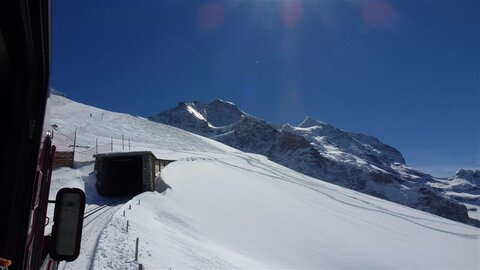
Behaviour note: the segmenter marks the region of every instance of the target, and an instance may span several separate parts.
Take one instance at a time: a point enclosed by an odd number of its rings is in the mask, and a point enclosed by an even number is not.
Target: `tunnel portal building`
[[[140,152],[117,152],[98,154],[94,155],[95,159],[95,169],[97,176],[96,188],[98,193],[102,196],[134,196],[145,191],[155,191],[155,175],[162,167],[158,164],[168,164],[173,160],[158,160],[152,152],[148,151],[142,151]]]

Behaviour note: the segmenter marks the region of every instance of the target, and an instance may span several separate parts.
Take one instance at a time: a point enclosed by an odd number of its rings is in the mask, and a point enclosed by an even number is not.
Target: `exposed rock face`
[[[232,103],[217,99],[208,104],[202,104],[197,101],[190,103],[180,102],[176,107],[161,113],[156,116],[150,118],[151,120],[181,128],[190,132],[206,136],[211,136],[224,133],[224,129],[218,128],[227,126],[236,123],[246,117],[245,114],[241,111]]]
[[[323,159],[317,151],[301,136],[293,134],[280,132],[265,121],[248,116],[246,116],[230,127],[233,130],[220,136],[212,137],[225,144],[247,152],[255,153],[264,155],[270,158],[271,160],[295,170],[300,171],[308,175],[314,175],[309,169],[323,167],[324,163]]]
[[[347,132],[315,119],[308,117],[298,126],[284,125],[279,128],[263,120],[242,112],[233,103],[220,100],[216,100],[208,104],[203,104],[196,101],[191,103],[180,102],[175,108],[163,112],[149,119],[170,125],[201,135],[206,136],[243,151],[264,155],[276,162],[304,174],[349,188],[425,211],[457,221],[478,225],[469,216],[469,208],[447,193],[445,188],[441,188],[442,181],[407,166],[401,153],[393,147],[385,144],[373,136]],[[474,190],[478,189],[480,171],[460,170],[457,175],[473,180],[468,180]],[[480,198],[478,203],[480,212]]]
[[[469,182],[472,186],[476,186],[478,188],[479,185],[480,187],[480,170],[473,170],[459,169],[453,178],[456,179],[464,179]]]
[[[192,115],[191,109],[194,105],[194,103],[190,104],[180,102],[176,107],[167,111],[156,116],[151,118],[151,120],[158,122],[167,124],[173,126],[179,127],[190,132],[199,134],[204,135],[208,135],[211,130],[205,118],[201,114],[199,118],[195,115]]]
[[[428,186],[434,187],[436,189],[442,191],[442,193],[459,203],[466,208],[469,216],[474,219],[467,222],[473,225],[480,227],[480,170],[472,170],[460,169],[455,175],[446,179],[437,179],[428,183]]]
[[[419,201],[419,208],[430,212],[437,215],[457,221],[465,223],[469,221],[467,209],[465,206],[454,202],[447,197],[440,194],[433,189],[429,187],[421,187],[420,190],[422,196]]]

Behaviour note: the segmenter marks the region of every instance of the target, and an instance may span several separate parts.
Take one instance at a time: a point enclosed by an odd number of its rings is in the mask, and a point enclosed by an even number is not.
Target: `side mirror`
[[[56,261],[72,261],[76,259],[80,252],[80,246],[83,224],[85,204],[85,194],[82,190],[75,188],[64,188],[59,190],[56,196],[52,233],[52,239],[50,253],[51,258]]]

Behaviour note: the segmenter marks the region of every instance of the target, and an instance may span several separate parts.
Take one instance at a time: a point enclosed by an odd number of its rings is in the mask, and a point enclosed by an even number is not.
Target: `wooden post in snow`
[[[96,143],[95,152],[97,155],[98,151],[98,138],[96,138]]]
[[[113,153],[113,137],[111,137],[111,150]]]
[[[138,251],[139,239],[137,236],[136,240],[135,255],[135,261],[138,261]]]

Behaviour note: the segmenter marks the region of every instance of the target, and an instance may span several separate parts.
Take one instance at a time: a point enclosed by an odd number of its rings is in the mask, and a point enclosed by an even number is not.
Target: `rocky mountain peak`
[[[221,106],[232,107],[237,108],[237,107],[233,102],[227,101],[220,99],[215,99],[211,102],[207,104],[213,106]]]
[[[219,99],[215,99],[215,100],[205,105],[199,105],[204,109],[205,113],[204,117],[206,118],[208,122],[214,126],[219,127],[231,125],[237,122],[242,119],[245,115],[245,113],[238,109],[238,108],[234,103],[226,101]]]
[[[477,183],[475,184],[480,185],[480,170],[461,169],[457,171],[454,177],[455,178],[465,179],[466,180],[472,183]]]
[[[281,127],[280,131],[281,129],[281,132],[292,133],[296,132],[295,131],[295,128],[289,124],[285,124]]]
[[[299,127],[304,128],[308,128],[318,126],[325,126],[329,125],[325,123],[314,118],[307,116],[299,126]]]

